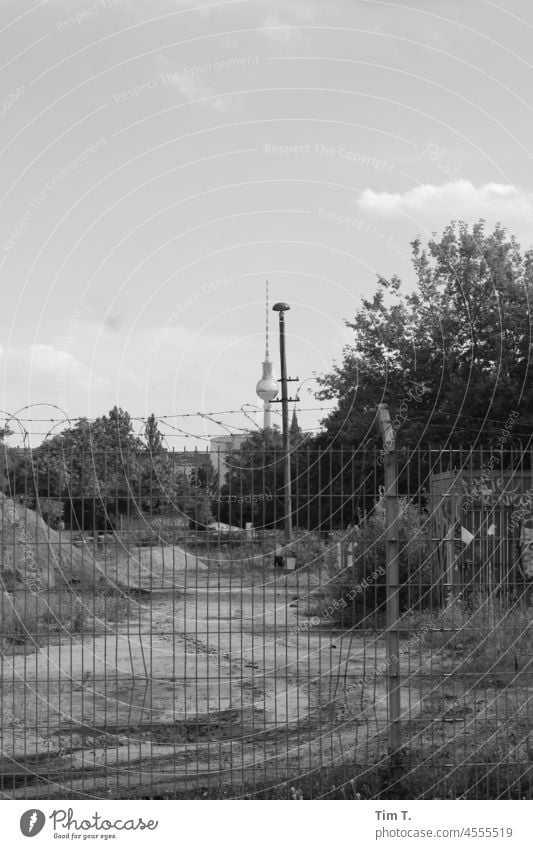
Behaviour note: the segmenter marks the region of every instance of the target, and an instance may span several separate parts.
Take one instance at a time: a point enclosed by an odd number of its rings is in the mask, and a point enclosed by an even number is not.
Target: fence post
[[[381,436],[383,441],[385,486],[386,556],[386,604],[387,624],[386,637],[387,685],[389,709],[389,724],[388,728],[389,754],[394,757],[399,751],[401,744],[401,732],[400,719],[401,711],[400,688],[399,633],[399,560],[397,464],[395,433],[391,423],[390,415],[386,404],[379,404],[378,409],[378,419]]]

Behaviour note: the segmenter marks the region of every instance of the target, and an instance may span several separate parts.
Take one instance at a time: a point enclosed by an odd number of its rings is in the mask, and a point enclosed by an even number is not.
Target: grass
[[[265,581],[270,583],[274,577],[279,585],[296,589],[300,587],[306,589],[319,586],[321,582],[327,581],[332,567],[332,551],[313,533],[296,531],[289,550],[296,556],[296,571],[288,572],[282,568],[276,568],[274,558],[277,546],[273,536],[261,540],[223,541],[211,540],[207,541],[195,540],[185,547],[188,552],[197,556],[221,577],[235,578],[237,582],[247,585]],[[282,548],[281,534],[278,545]]]
[[[441,611],[408,617],[405,622],[413,634],[417,632],[421,635],[422,644],[433,651],[453,653],[456,661],[455,674],[475,672],[481,679],[489,675],[496,676],[501,673],[519,673],[530,668],[533,651],[533,608],[522,604],[510,605],[498,599],[478,594],[468,606],[456,598]]]
[[[45,591],[40,594],[25,592],[2,594],[2,626],[1,635],[6,643],[17,644],[32,643],[40,645],[42,640],[61,633],[73,634],[94,633],[100,624],[104,628],[109,623],[115,623],[127,618],[131,609],[132,600],[125,593],[115,592],[85,592],[78,594],[67,589]]]
[[[437,761],[417,763],[402,753],[396,758],[387,757],[375,765],[348,763],[317,768],[281,781],[259,779],[256,783],[241,783],[236,780],[230,785],[224,784],[214,775],[211,781],[190,775],[188,786],[151,788],[141,785],[132,785],[129,789],[113,787],[112,778],[107,786],[91,792],[94,798],[174,800],[183,799],[206,800],[236,799],[251,800],[344,800],[348,801],[379,800],[440,799],[444,800],[507,799],[523,800],[533,798],[533,775],[527,766],[494,762],[495,752],[487,750],[477,761],[468,762],[451,774],[446,763]],[[72,789],[68,786],[62,796],[52,792],[47,798],[77,798]]]

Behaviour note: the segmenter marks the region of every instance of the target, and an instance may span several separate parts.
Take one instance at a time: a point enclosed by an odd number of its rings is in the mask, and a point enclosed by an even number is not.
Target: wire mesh
[[[381,452],[346,449],[319,451],[304,444],[291,452],[293,540],[284,538],[283,453],[278,444],[257,441],[257,448],[230,452],[100,451],[84,448],[13,450],[4,458],[1,506],[1,791],[3,798],[328,798],[522,798],[531,792],[533,749],[531,733],[533,542],[533,462],[525,451],[403,450],[398,457],[399,622],[392,623],[399,633],[398,658],[387,652],[386,528],[383,467]],[[392,667],[400,669],[400,747],[392,751],[388,695]]]

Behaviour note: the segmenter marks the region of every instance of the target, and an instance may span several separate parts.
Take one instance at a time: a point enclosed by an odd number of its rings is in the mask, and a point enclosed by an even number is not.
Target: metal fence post
[[[397,754],[401,745],[401,730],[400,719],[401,711],[400,688],[399,633],[399,560],[397,464],[395,433],[391,423],[390,415],[386,404],[379,404],[378,409],[378,421],[383,442],[385,486],[386,556],[386,608],[387,622],[386,639],[387,683],[389,710],[389,724],[388,729],[389,751],[392,756]]]

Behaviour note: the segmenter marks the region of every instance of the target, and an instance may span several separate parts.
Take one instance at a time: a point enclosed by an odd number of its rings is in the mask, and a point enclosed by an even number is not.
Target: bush
[[[355,626],[368,627],[384,617],[386,609],[386,537],[385,502],[383,492],[370,515],[364,516],[352,531],[343,535],[344,541],[353,545],[353,560],[351,565],[338,571],[332,582],[330,595],[338,605],[337,617],[343,626]],[[400,497],[397,529],[399,542],[399,599],[400,611],[422,610],[431,604],[431,543],[429,516],[407,498]]]
[[[329,575],[332,568],[336,560],[336,549],[334,541],[327,542],[321,539],[319,534],[315,532],[302,530],[296,530],[288,550],[294,554],[296,558],[296,568],[310,570]]]
[[[38,498],[36,501],[36,509],[46,523],[51,527],[55,529],[59,528],[63,519],[64,506],[62,500],[51,498]]]
[[[533,609],[524,605],[510,606],[500,599],[478,593],[466,604],[457,596],[441,612],[425,616],[425,622],[422,626],[425,642],[430,648],[453,651],[457,660],[456,673],[471,672],[498,677],[498,673],[512,673],[516,675],[531,666],[531,657],[533,653]]]
[[[91,593],[83,592],[78,595],[70,590],[54,590],[39,594],[27,592],[2,593],[0,597],[2,620],[0,636],[12,643],[42,643],[42,639],[61,632],[70,634],[93,633],[97,627],[116,622],[127,617],[130,611],[131,599],[122,593],[113,591],[109,593]]]

